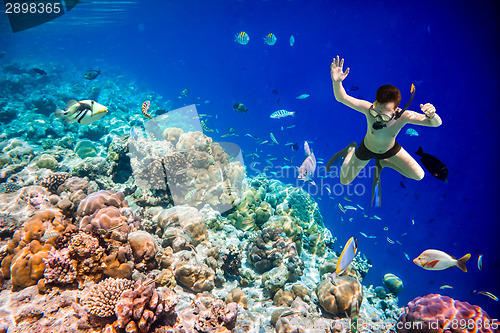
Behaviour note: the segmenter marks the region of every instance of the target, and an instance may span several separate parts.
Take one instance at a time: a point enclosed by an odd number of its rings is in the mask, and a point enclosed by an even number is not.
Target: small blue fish
[[[419,136],[419,134],[416,130],[412,128],[408,128],[406,131],[406,134],[412,136]]]
[[[301,94],[301,95],[296,97],[296,99],[305,99],[309,97],[311,95],[307,94]]]
[[[273,33],[269,33],[264,39],[265,43],[271,46],[276,44],[277,40],[277,38]]]
[[[294,116],[295,112],[296,111],[279,110],[274,112],[270,115],[270,118],[277,119],[289,116]]]
[[[293,46],[295,42],[295,39],[293,35],[291,35],[289,40],[290,46]]]
[[[481,255],[483,254],[479,255],[478,260],[478,269],[481,270],[482,270],[482,261],[483,255]]]
[[[235,35],[235,41],[240,44],[243,45],[245,45],[249,43],[249,35],[245,32],[243,31],[238,34]]]

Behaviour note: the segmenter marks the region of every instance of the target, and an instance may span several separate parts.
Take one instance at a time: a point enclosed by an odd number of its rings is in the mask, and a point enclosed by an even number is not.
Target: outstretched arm
[[[348,67],[344,73],[343,69],[344,59],[340,59],[338,55],[337,57],[333,59],[331,66],[331,79],[332,77],[333,90],[336,100],[358,111],[366,114],[367,111],[371,105],[371,103],[367,101],[361,100],[348,95],[342,85],[342,81],[346,78],[349,72],[349,68]]]
[[[412,124],[425,126],[436,127],[441,126],[442,122],[441,118],[437,115],[435,107],[429,103],[424,104],[426,105],[420,104],[423,114],[412,111],[408,111],[403,114],[406,118],[406,122]]]

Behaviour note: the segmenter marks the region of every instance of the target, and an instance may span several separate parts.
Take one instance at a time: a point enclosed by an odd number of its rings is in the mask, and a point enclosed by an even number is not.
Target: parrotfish
[[[423,150],[420,146],[416,153],[417,155],[422,156],[420,160],[426,169],[436,178],[443,181],[447,182],[448,174],[449,173],[448,169],[444,163],[434,156],[423,152]]]
[[[84,77],[89,80],[93,80],[100,74],[100,70],[90,70],[85,73]]]

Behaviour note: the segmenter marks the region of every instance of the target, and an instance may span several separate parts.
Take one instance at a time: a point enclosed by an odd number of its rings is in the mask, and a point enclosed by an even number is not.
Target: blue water
[[[7,58],[30,58],[41,63],[50,61],[63,65],[102,69],[101,79],[111,79],[106,73],[123,73],[135,78],[140,85],[173,101],[175,107],[199,102],[198,113],[214,115],[206,124],[223,134],[231,126],[241,135],[224,138],[241,145],[244,155],[262,149],[260,164],[268,152],[278,158],[277,164],[294,155],[294,164],[301,165],[303,150],[294,152],[284,143],[310,141],[317,158],[329,159],[331,155],[352,141],[360,142],[367,130],[364,116],[334,101],[329,70],[332,58],[337,55],[345,58],[345,66],[352,70],[344,83],[345,88],[360,87],[352,95],[373,102],[377,86],[389,83],[401,88],[403,105],[408,98],[411,82],[417,82],[416,96],[410,109],[418,111],[420,103],[433,103],[444,124],[436,129],[413,126],[420,135],[412,138],[401,131],[397,140],[412,156],[419,147],[442,160],[451,170],[447,184],[428,174],[419,182],[407,179],[391,170],[383,170],[382,208],[370,208],[371,179],[357,179],[352,183],[367,188],[364,196],[351,195],[352,203],[345,202],[342,195],[332,200],[326,195],[316,195],[326,225],[338,239],[336,250],[353,235],[358,238],[359,248],[374,264],[363,283],[380,285],[384,273],[394,273],[403,279],[406,288],[400,295],[400,306],[420,295],[439,293],[482,306],[494,319],[500,316],[499,303],[481,295],[471,295],[472,290],[484,290],[500,296],[498,277],[500,272],[498,200],[499,174],[498,143],[499,40],[498,14],[494,1],[463,2],[459,1],[307,1],[303,0],[235,1],[142,1],[125,5],[123,12],[97,11],[100,3],[77,5],[71,12],[52,22],[23,32],[12,34],[2,13],[0,44]],[[437,248],[457,257],[471,253],[467,274],[455,269],[435,272],[423,270],[404,257],[404,251],[413,259],[427,248]],[[361,205],[368,216],[378,215],[382,220],[364,218],[360,210],[343,213],[337,208],[337,203]],[[269,140],[272,131],[281,145],[257,145],[245,132]],[[296,116],[278,120],[268,118],[277,109],[297,110]],[[246,31],[250,37],[249,45],[235,44],[234,35]],[[276,46],[266,45],[262,38],[271,32],[278,36]],[[232,104],[242,102],[250,111],[246,114],[234,113]],[[316,179],[332,186],[339,183],[338,178]],[[477,269],[477,256],[484,255],[482,272]],[[190,94],[182,99],[176,97],[187,87]],[[302,101],[294,98],[304,93],[311,95]],[[389,243],[385,237],[400,241],[403,245]],[[440,285],[452,285],[454,289],[439,290]],[[292,33],[296,44],[290,47],[288,40]],[[359,231],[378,238],[366,239]],[[283,181],[295,184],[295,179],[288,178]],[[214,135],[214,140],[223,141],[220,136]],[[246,160],[247,168],[253,160]]]

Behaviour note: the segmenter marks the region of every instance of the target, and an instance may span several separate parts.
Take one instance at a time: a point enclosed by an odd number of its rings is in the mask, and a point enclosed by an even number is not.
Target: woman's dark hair
[[[378,88],[376,94],[376,99],[377,103],[384,104],[386,104],[390,102],[394,102],[395,106],[398,107],[401,101],[401,94],[398,88],[392,85],[388,84],[387,85],[383,85]]]

